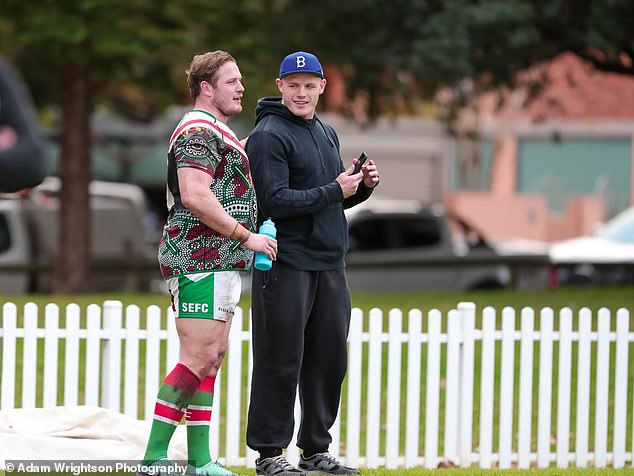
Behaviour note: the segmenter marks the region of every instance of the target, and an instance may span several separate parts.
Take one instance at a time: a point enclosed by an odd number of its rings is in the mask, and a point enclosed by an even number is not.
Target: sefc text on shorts
[[[212,319],[226,321],[232,318],[241,294],[241,283],[239,271],[220,271],[176,276],[167,279],[166,281],[171,297],[173,310],[176,318],[193,318]]]

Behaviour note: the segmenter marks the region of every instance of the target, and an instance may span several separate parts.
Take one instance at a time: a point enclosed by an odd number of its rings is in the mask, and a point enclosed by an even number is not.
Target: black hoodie
[[[258,201],[258,224],[270,217],[277,226],[278,261],[296,269],[314,271],[338,269],[345,266],[344,257],[348,247],[348,237],[347,224],[343,210],[367,199],[373,191],[361,182],[355,195],[344,200],[343,193],[336,179],[345,169],[340,154],[338,137],[332,127],[320,121],[316,114],[310,121],[296,116],[281,102],[281,98],[262,98],[257,102],[255,126],[249,137],[246,148]]]

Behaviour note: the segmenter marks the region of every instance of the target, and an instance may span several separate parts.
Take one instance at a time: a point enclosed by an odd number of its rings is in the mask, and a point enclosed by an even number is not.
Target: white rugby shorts
[[[172,307],[177,318],[191,318],[212,319],[226,321],[233,317],[238,302],[241,294],[241,283],[239,271],[221,271],[174,276],[166,280],[172,301]]]

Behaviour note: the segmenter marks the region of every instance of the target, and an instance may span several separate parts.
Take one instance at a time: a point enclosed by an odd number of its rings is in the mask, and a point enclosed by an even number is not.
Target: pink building
[[[535,66],[517,76],[521,87],[503,94],[503,107],[496,107],[500,96],[492,94],[481,95],[477,104],[477,114],[467,110],[461,121],[464,137],[458,137],[456,191],[447,195],[444,200],[446,206],[466,217],[493,239],[512,239],[519,238],[551,241],[590,233],[597,224],[634,203],[634,78],[597,71],[572,54],[563,54],[549,62]],[[545,85],[538,95],[531,98],[529,93],[537,82]],[[466,132],[476,130],[481,140],[469,139]]]

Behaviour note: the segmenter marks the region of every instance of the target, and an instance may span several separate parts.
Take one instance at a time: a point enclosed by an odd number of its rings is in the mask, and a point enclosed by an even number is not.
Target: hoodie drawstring
[[[318,116],[315,116],[316,122],[318,122],[322,128],[326,137],[327,137],[329,144],[330,142],[331,147],[335,147],[335,145],[333,141],[328,133],[326,128],[325,127],[325,126],[319,118]]]
[[[314,134],[313,133],[312,129],[307,123],[306,127],[307,127],[312,138],[317,148],[320,158],[322,170],[325,174],[326,169],[325,165],[325,161],[321,150],[319,146],[319,144]]]

